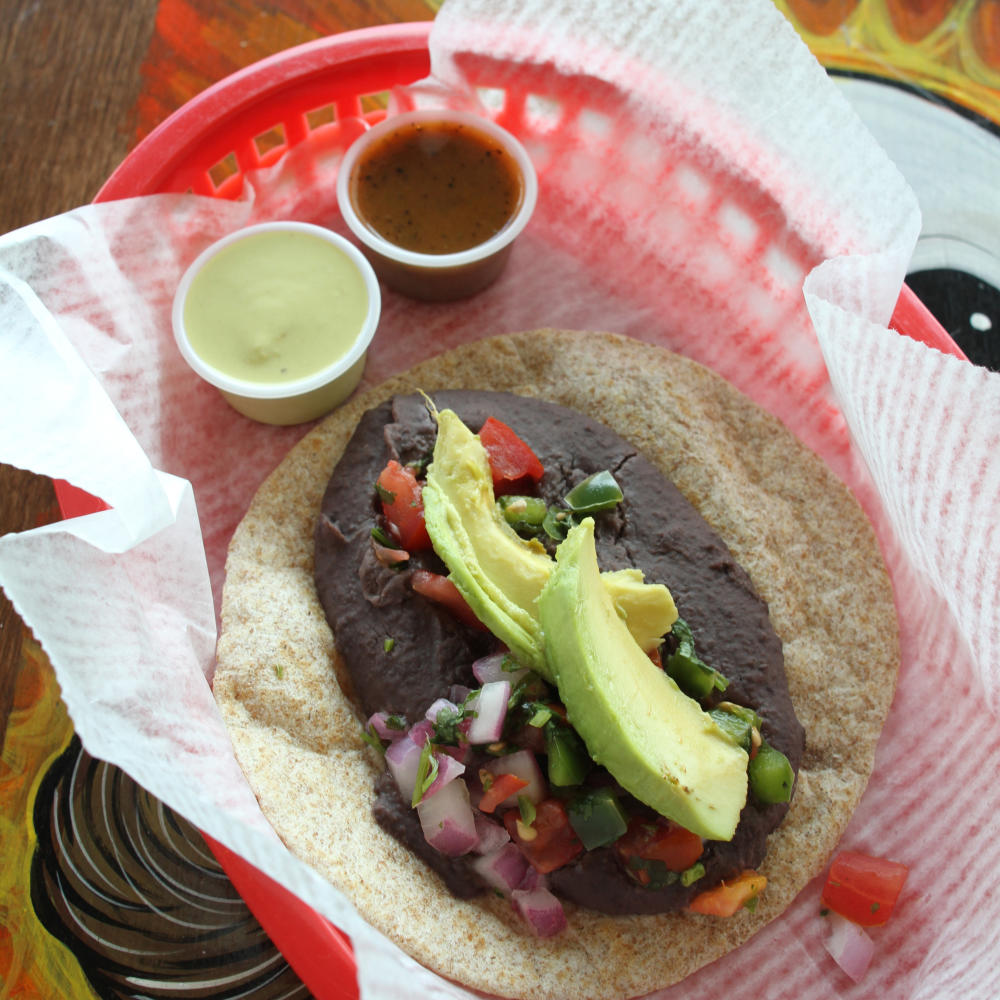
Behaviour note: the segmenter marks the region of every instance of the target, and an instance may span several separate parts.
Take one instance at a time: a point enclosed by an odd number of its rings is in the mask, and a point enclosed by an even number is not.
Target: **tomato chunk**
[[[503,815],[504,823],[512,839],[535,869],[544,874],[555,870],[569,863],[584,851],[584,847],[571,826],[566,808],[562,801],[549,798],[537,803],[535,807],[535,818],[528,830],[522,823],[519,827],[520,814],[518,809],[509,810]]]
[[[540,480],[544,471],[543,465],[529,445],[520,438],[509,426],[490,416],[479,431],[479,438],[486,451],[491,468],[494,490],[497,495],[522,491]]]
[[[823,904],[847,919],[861,926],[880,926],[888,921],[908,875],[908,867],[900,863],[851,851],[842,851],[834,858],[822,894]]]
[[[492,812],[501,803],[512,795],[516,794],[528,785],[528,781],[513,774],[505,773],[496,776],[485,790],[478,807],[482,812]]]
[[[431,548],[431,542],[425,525],[421,486],[412,469],[401,465],[395,460],[390,460],[377,479],[377,491],[380,498],[383,513],[389,524],[390,532],[403,549],[411,552]]]
[[[615,848],[626,863],[632,858],[661,862],[669,871],[682,872],[694,865],[703,853],[703,843],[701,837],[681,826],[668,820],[652,820],[635,817],[630,821],[627,831],[615,842]],[[636,869],[636,874],[642,882],[642,875],[649,875],[641,869]]]
[[[464,624],[485,631],[485,627],[479,620],[453,582],[445,576],[426,570],[418,569],[411,574],[411,586],[416,593],[442,606]]]
[[[714,888],[705,891],[696,896],[687,906],[690,911],[711,916],[730,917],[758,896],[766,886],[766,878],[754,871],[748,869],[732,880],[724,881]]]

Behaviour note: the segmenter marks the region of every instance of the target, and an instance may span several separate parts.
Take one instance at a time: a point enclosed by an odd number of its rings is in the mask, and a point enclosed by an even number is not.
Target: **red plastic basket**
[[[320,137],[329,142],[330,130],[359,129],[359,117],[380,118],[379,99],[398,86],[404,86],[427,76],[430,68],[428,41],[430,22],[389,25],[349,32],[308,43],[270,57],[217,83],[174,113],[135,148],[99,191],[97,201],[168,192],[190,192],[222,198],[238,198],[246,172],[278,161],[290,148]],[[257,918],[304,982],[320,1000],[354,1000],[358,995],[355,964],[348,939],[320,915],[224,846],[208,841],[215,855]],[[962,356],[955,344],[911,291],[904,286],[890,325],[897,331],[954,356]],[[100,501],[61,481],[55,488],[65,518],[100,509]]]

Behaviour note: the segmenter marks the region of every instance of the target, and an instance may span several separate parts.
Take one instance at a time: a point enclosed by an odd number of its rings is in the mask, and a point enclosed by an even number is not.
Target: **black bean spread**
[[[545,470],[536,492],[549,503],[557,503],[574,485],[594,473],[610,469],[625,498],[614,510],[596,516],[596,547],[601,570],[640,567],[647,581],[667,585],[681,618],[689,625],[700,659],[726,677],[729,685],[701,702],[707,709],[720,700],[750,707],[762,718],[761,734],[798,772],[805,740],[787,689],[781,643],[770,623],[767,606],[722,541],[672,483],[615,432],[579,413],[549,402],[502,393],[455,390],[433,394],[437,409],[450,408],[476,433],[489,416],[507,423],[534,450]],[[446,576],[447,570],[431,550],[413,553],[403,567],[386,565],[374,554],[371,531],[381,512],[373,485],[388,461],[427,463],[433,449],[437,428],[423,396],[397,397],[364,415],[329,480],[315,534],[315,576],[318,593],[332,629],[341,661],[342,683],[364,717],[383,710],[416,721],[434,701],[457,689],[477,687],[470,665],[496,648],[492,635],[464,625],[446,609],[412,591],[412,574],[423,568]],[[703,888],[761,864],[768,836],[788,810],[787,802],[762,803],[750,794],[732,841],[707,841],[700,862],[705,871],[693,884],[640,882],[611,845],[587,851],[546,875],[552,891],[563,899],[610,914],[662,912],[684,908]],[[435,870],[454,894],[468,898],[486,889],[465,857],[447,857],[426,842],[415,812],[386,773],[379,781],[375,820]],[[598,784],[611,780],[598,769],[589,780]]]

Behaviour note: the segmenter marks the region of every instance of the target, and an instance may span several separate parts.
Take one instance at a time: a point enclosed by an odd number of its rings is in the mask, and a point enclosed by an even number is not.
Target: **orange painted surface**
[[[341,31],[392,22],[431,20],[441,0],[284,0],[280,2],[255,2],[251,0],[160,0],[154,33],[143,68],[143,89],[135,108],[136,142],[188,100],[231,73],[284,49]]]

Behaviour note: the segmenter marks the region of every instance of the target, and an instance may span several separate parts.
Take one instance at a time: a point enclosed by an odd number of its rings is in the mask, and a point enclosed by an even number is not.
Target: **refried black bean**
[[[533,449],[546,469],[538,491],[549,503],[557,503],[571,487],[590,474],[609,468],[621,486],[625,499],[615,512],[595,518],[598,559],[603,571],[638,566],[649,583],[665,583],[693,633],[699,656],[730,680],[724,698],[754,708],[763,719],[763,737],[786,756],[797,774],[803,753],[804,733],[794,713],[784,672],[781,642],[770,623],[767,607],[727,547],[671,482],[614,431],[573,410],[545,401],[503,393],[454,390],[434,394],[436,407],[453,409],[474,432],[492,415],[511,426]],[[476,686],[470,664],[495,647],[493,637],[458,623],[450,614],[413,592],[408,582],[414,568],[448,572],[432,552],[413,555],[406,570],[389,569],[373,559],[370,534],[378,512],[373,485],[389,458],[403,463],[427,461],[433,448],[436,427],[421,395],[395,398],[364,415],[331,476],[315,531],[315,583],[362,716],[384,709],[417,722],[434,699],[448,695],[453,685]],[[707,842],[704,877],[690,887],[643,888],[630,876],[611,847],[594,850],[548,876],[550,887],[565,899],[610,914],[658,912],[683,908],[697,892],[764,860],[767,836],[784,818],[788,804],[758,805],[751,794],[732,842]],[[377,821],[440,874],[450,891],[465,897],[481,889],[477,878],[462,859],[445,858],[424,841],[415,811],[400,799],[391,781],[381,780],[375,814]]]

